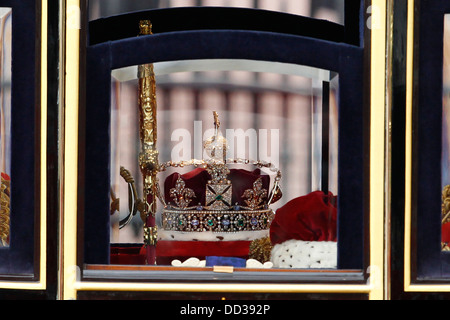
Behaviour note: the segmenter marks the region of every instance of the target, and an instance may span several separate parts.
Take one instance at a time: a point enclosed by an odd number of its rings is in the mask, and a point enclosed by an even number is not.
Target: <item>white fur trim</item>
[[[328,242],[292,240],[289,240],[274,246],[271,252],[271,260],[275,268],[330,268],[332,269],[337,268],[337,242]]]
[[[269,232],[268,230],[250,231],[242,231],[233,233],[229,232],[213,232],[209,231],[201,232],[191,232],[171,231],[160,229],[158,232],[158,240],[175,241],[252,241],[257,239],[264,238],[268,236]]]

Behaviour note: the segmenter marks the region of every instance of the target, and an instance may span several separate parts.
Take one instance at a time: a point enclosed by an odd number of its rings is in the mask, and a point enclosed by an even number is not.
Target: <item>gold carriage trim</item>
[[[272,209],[252,210],[231,210],[219,211],[195,210],[189,210],[185,211],[165,209],[162,214],[162,220],[163,228],[167,231],[202,232],[208,231],[217,232],[229,232],[252,231],[266,230],[269,228],[274,216]]]

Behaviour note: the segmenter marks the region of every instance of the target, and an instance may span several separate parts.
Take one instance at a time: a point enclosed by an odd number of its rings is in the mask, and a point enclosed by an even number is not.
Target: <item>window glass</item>
[[[12,12],[11,8],[0,8],[0,99],[0,146],[1,150],[0,167],[1,176],[0,195],[0,247],[9,247],[10,241],[10,177],[11,165],[10,161],[11,149],[11,58],[12,34],[11,30],[12,24]]]
[[[442,171],[443,175],[442,180],[442,221],[442,249],[446,251],[450,251],[449,242],[450,244],[450,162],[450,116],[450,15],[446,14],[444,18],[444,40],[443,44],[444,48],[443,59],[443,128],[443,135],[442,139],[443,143],[442,150]]]
[[[198,266],[226,263],[223,259],[234,259],[235,266],[247,266],[263,268],[336,268],[338,171],[338,74],[328,71],[310,67],[249,60],[191,60],[154,63],[156,87],[157,119],[157,152],[161,170],[157,173],[159,196],[156,207],[156,222],[158,233],[156,261],[157,265]],[[111,264],[139,263],[139,258],[127,261],[119,259],[122,253],[142,255],[145,220],[141,213],[145,210],[144,183],[139,160],[141,150],[138,66],[112,70],[111,123]],[[225,137],[228,148],[223,158],[220,152],[212,155],[207,140],[212,137],[215,142]],[[224,158],[226,167],[218,165]],[[221,176],[222,168],[229,171]]]

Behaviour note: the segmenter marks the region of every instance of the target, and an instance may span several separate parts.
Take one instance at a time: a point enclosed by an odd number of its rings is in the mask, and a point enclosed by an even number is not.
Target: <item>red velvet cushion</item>
[[[134,246],[130,247],[126,246],[120,247],[122,246],[112,246],[111,249],[110,264],[129,265],[141,265],[145,264],[145,255],[142,254],[141,250],[142,246]]]
[[[173,259],[177,259],[183,262],[187,259],[193,257],[203,260],[208,256],[217,256],[236,257],[248,259],[249,251],[250,241],[166,241],[162,240],[157,242],[156,251],[156,261],[158,265],[170,265]],[[144,257],[146,254],[145,246],[143,246],[140,253]]]
[[[337,241],[337,209],[335,205],[336,197],[331,194],[326,195],[321,191],[316,191],[307,195],[296,198],[290,201],[276,211],[275,217],[271,225],[270,232],[271,241],[273,245],[292,239],[307,241]]]

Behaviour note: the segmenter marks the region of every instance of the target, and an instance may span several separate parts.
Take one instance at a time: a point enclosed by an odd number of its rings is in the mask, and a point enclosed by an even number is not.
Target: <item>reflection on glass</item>
[[[253,267],[296,268],[336,268],[337,171],[338,103],[338,75],[325,70],[306,67],[244,60],[197,60],[155,63],[157,98],[157,122],[159,162],[168,166],[158,174],[161,198],[157,206],[158,243],[157,248],[157,261],[159,265],[189,265],[219,263],[212,257],[223,256],[244,260]],[[138,161],[140,149],[138,124],[139,120],[137,67],[131,67],[112,71],[111,174],[111,240],[113,244],[112,263],[128,263],[117,259],[117,253],[124,250],[139,255],[140,247],[143,237],[143,221],[138,213],[125,228],[120,226],[133,208],[130,197],[142,198],[142,178]],[[185,161],[210,159],[211,153],[204,149],[204,141],[217,134],[227,140],[228,149],[225,155],[230,172],[223,180],[230,180],[231,190],[215,181],[212,175],[204,176],[204,169],[179,165]],[[270,198],[276,189],[278,168],[281,173],[281,199]],[[139,203],[134,203],[137,210],[143,210]],[[266,204],[276,213],[274,218]],[[133,184],[127,183],[132,176]]]
[[[238,7],[243,8],[255,8],[274,11],[283,12],[332,21],[338,23],[343,23],[344,11],[344,0],[304,0],[300,1],[296,0],[279,0],[275,1],[271,0],[174,0],[146,0],[134,1],[112,0],[105,1],[103,0],[89,0],[89,19],[93,20],[104,17],[135,11],[162,8],[198,6]]]
[[[10,234],[10,166],[11,131],[10,125],[11,117],[11,39],[12,35],[11,30],[11,8],[0,8],[0,146],[1,150],[0,167],[1,174],[0,195],[0,247],[5,247],[9,246]]]
[[[450,244],[450,162],[450,86],[450,16],[448,13],[444,18],[444,35],[443,44],[444,48],[443,57],[443,124],[442,129],[443,135],[442,139],[443,143],[442,150],[442,186],[443,190],[442,195],[442,249],[446,251],[450,251],[449,242]]]

